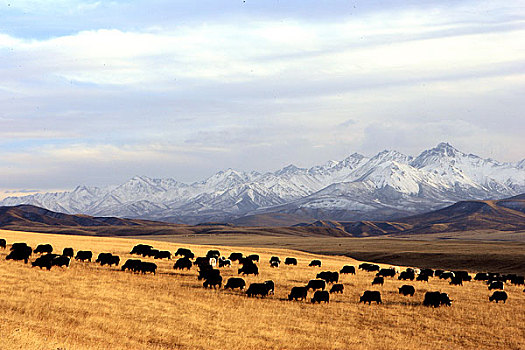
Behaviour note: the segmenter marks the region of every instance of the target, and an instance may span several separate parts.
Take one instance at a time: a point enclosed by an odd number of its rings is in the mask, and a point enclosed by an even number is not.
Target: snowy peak
[[[380,152],[376,155],[377,156],[372,157],[369,162],[373,164],[379,164],[384,162],[395,161],[399,163],[407,163],[411,161],[413,157],[405,155],[395,150],[384,150]]]
[[[244,183],[249,182],[260,175],[255,172],[247,173],[243,172],[239,172],[230,168],[224,171],[220,171],[213,175],[203,182],[194,184],[191,186],[198,187],[204,187],[205,189],[226,190],[233,187],[240,185]]]
[[[452,146],[448,143],[440,143],[435,147],[431,149],[423,151],[418,157],[411,162],[411,166],[418,168],[423,168],[429,165],[434,165],[447,163],[448,164],[454,165],[456,159],[467,157],[467,155],[458,150]],[[474,157],[479,159],[479,157],[475,156]]]
[[[464,155],[463,153],[458,150],[448,143],[444,142],[441,142],[434,148],[428,151],[432,152],[430,153],[435,153],[439,154],[443,156],[452,157],[454,157],[459,154]]]
[[[307,169],[300,168],[292,164],[289,165],[275,172],[274,173],[275,176],[292,175],[304,172]]]

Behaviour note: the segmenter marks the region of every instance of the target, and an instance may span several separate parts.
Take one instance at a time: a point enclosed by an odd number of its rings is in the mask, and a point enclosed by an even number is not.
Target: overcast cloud
[[[525,157],[525,123],[523,97],[525,93],[525,1],[476,1],[200,1],[52,1],[0,1],[0,155],[0,191],[17,191],[69,189],[78,184],[103,185],[120,183],[133,176],[170,177],[189,182],[203,179],[221,169],[272,171],[288,164],[310,166],[332,159],[342,159],[355,151],[370,155],[387,148],[414,155],[445,140],[463,151],[514,163]]]

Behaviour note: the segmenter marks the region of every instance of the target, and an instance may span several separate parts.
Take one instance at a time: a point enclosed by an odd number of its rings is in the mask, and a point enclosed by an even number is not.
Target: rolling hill
[[[240,227],[225,223],[205,223],[193,226],[154,221],[130,219],[124,219],[113,217],[95,217],[84,215],[72,215],[55,212],[42,208],[30,205],[20,205],[11,207],[0,207],[0,228],[13,230],[84,235],[115,236],[171,235],[231,234],[280,235],[309,236],[332,236],[336,237],[349,236],[346,232],[336,229],[325,227],[291,227],[287,226],[279,227]]]
[[[303,227],[327,227],[342,230],[355,237],[404,234],[425,234],[447,232],[482,230],[515,231],[525,230],[525,194],[501,200],[469,201],[461,201],[445,208],[413,216],[406,217],[393,221],[366,221],[348,222],[318,221],[311,223],[304,223],[296,225]]]

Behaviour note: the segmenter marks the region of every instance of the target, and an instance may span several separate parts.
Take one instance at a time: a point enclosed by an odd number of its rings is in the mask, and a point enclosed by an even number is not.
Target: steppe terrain
[[[313,236],[309,237],[282,235],[230,234],[186,235],[182,236],[162,235],[148,236],[148,239],[162,241],[206,245],[257,247],[265,248],[280,247],[307,252],[315,254],[347,256],[359,260],[372,262],[428,268],[455,269],[464,269],[472,271],[497,271],[503,273],[525,274],[525,241],[491,240],[479,240],[480,237],[492,236],[500,234],[510,238],[524,233],[500,233],[466,232],[459,236],[451,234],[449,238],[431,237],[427,235],[414,235],[404,238],[388,236],[365,238]]]
[[[53,268],[50,272],[19,262],[5,260],[6,251],[0,249],[0,326],[2,348],[9,349],[400,349],[525,349],[525,294],[522,287],[506,286],[509,299],[506,304],[489,303],[487,286],[480,282],[469,282],[462,286],[450,286],[447,281],[433,279],[429,282],[408,282],[416,287],[415,297],[405,297],[397,294],[397,288],[406,282],[387,278],[384,286],[370,286],[373,274],[358,270],[357,275],[346,275],[341,278],[346,290],[342,295],[332,295],[330,304],[313,305],[309,302],[290,302],[285,300],[292,286],[304,285],[321,270],[338,270],[345,264],[358,265],[358,261],[345,256],[324,256],[268,246],[259,248],[226,246],[194,245],[184,242],[168,242],[102,237],[45,234],[0,230],[0,236],[9,242],[26,242],[34,247],[40,243],[51,243],[57,252],[65,247],[118,254],[124,260],[131,257],[128,253],[135,244],[149,242],[157,248],[174,251],[179,247],[189,247],[198,255],[203,255],[209,249],[218,248],[224,256],[235,251],[261,254],[260,276],[246,277],[247,283],[274,280],[276,285],[275,294],[263,299],[246,297],[242,292],[204,289],[196,277],[196,269],[182,272],[171,269],[174,261],[148,259],[160,265],[157,275],[142,275],[123,272],[118,268],[73,261],[69,268]],[[452,306],[434,309],[421,306],[424,293],[431,290],[447,292],[453,300]],[[272,255],[297,257],[299,266],[284,266],[274,270],[269,267],[268,261]],[[384,304],[363,305],[357,302],[363,290],[380,290]],[[230,268],[223,268],[221,272],[225,279],[236,275],[237,263]],[[314,258],[322,259],[323,268],[308,268],[307,264]]]

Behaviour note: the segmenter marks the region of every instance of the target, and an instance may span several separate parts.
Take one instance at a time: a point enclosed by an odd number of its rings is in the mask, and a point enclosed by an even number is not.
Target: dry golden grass
[[[304,284],[320,270],[338,270],[345,264],[358,265],[357,261],[346,257],[317,255],[274,248],[253,248],[215,247],[225,254],[235,251],[261,254],[260,276],[246,278],[248,283],[273,279],[277,285],[275,295],[264,299],[248,298],[240,292],[204,289],[196,277],[196,270],[178,272],[172,269],[173,261],[154,261],[160,266],[158,275],[138,275],[91,263],[72,262],[71,267],[64,269],[41,270],[19,262],[5,260],[6,251],[0,251],[0,348],[5,349],[412,349],[455,349],[459,348],[494,349],[525,349],[525,295],[520,287],[507,287],[509,298],[506,304],[489,304],[487,287],[479,282],[471,282],[462,287],[449,286],[447,282],[433,279],[430,283],[411,282],[417,288],[414,298],[399,296],[396,289],[404,282],[387,278],[384,287],[371,287],[372,274],[360,271],[356,276],[342,276],[345,290],[343,295],[332,295],[330,304],[314,305],[308,302],[289,302],[284,300],[292,287]],[[10,243],[23,241],[34,247],[40,243],[51,243],[56,251],[66,247],[118,254],[125,261],[132,246],[144,240],[40,234],[0,230],[0,236]],[[435,309],[420,306],[426,290],[440,290],[448,293],[454,301],[452,306]],[[381,290],[384,304],[367,306],[358,303],[359,295],[366,289]],[[267,265],[271,255],[298,257],[299,266],[272,269]],[[213,247],[160,242],[152,242],[156,248],[174,250],[181,246],[189,247],[200,256]],[[313,257],[322,259],[323,268],[308,268],[307,264]],[[221,270],[224,277],[236,276],[237,263],[233,267]]]

